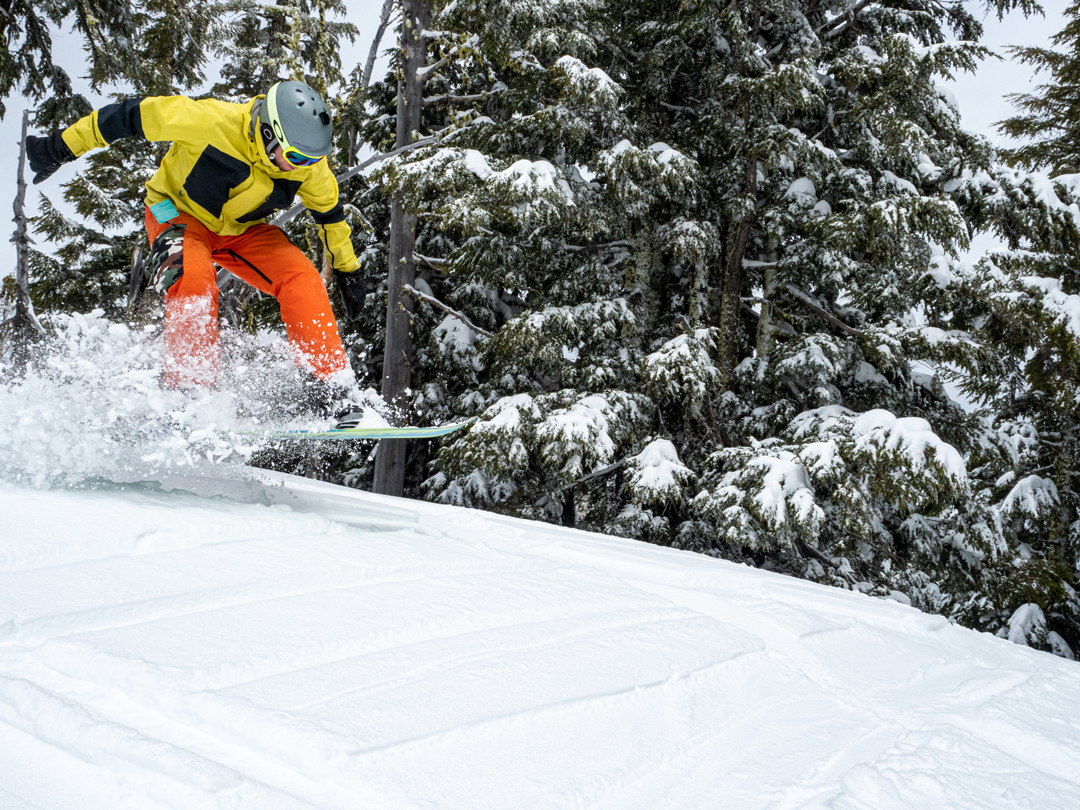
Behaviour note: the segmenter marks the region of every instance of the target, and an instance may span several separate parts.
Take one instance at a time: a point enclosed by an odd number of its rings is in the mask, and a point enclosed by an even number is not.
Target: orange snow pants
[[[182,252],[182,276],[165,292],[166,320],[164,336],[166,354],[164,383],[171,388],[184,385],[211,385],[217,380],[220,364],[218,333],[218,293],[215,262],[248,284],[278,300],[283,321],[298,365],[325,379],[348,366],[325,284],[314,265],[275,225],[257,224],[238,236],[223,236],[213,233],[192,216],[182,213],[168,222],[160,224],[148,209],[144,218],[150,243],[170,224],[185,224]]]

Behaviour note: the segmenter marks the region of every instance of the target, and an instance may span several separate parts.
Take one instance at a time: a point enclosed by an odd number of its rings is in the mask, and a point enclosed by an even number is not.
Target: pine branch
[[[681,112],[694,115],[698,115],[698,111],[695,109],[690,107],[673,105],[666,102],[660,101],[659,105],[669,110],[676,112]]]
[[[624,458],[612,464],[588,474],[572,483],[568,489],[588,483],[593,480],[610,474],[623,468],[629,460],[629,458]]]
[[[427,265],[437,272],[446,275],[445,267],[447,263],[446,260],[425,256],[414,251],[413,255],[416,260]]]
[[[443,95],[424,98],[422,103],[426,106],[444,102],[457,103],[464,103],[478,101],[485,101],[489,97],[505,91],[505,87],[495,89],[472,95]]]
[[[459,320],[471,329],[478,334],[488,338],[493,338],[495,334],[477,326],[462,313],[450,307],[437,299],[418,290],[411,285],[407,284],[402,288],[405,292],[423,302],[428,303],[442,310],[453,317]]]
[[[572,252],[589,251],[611,249],[627,249],[632,247],[632,242],[623,240],[613,242],[581,246],[564,244],[563,248]]]
[[[858,4],[818,27],[815,32],[820,37],[830,39],[839,34],[849,23],[853,21],[858,14],[877,0],[862,0]]]
[[[449,57],[456,53],[457,49],[456,47],[445,56],[433,64],[420,69],[417,73],[422,83],[426,83],[433,73],[445,66],[449,61]]]
[[[786,284],[786,290],[800,300],[809,307],[816,313],[838,328],[845,333],[855,337],[864,337],[863,332],[850,326],[834,316],[818,305],[813,300],[809,295],[790,284]]]
[[[439,141],[438,136],[432,136],[384,153],[378,154],[336,176],[339,185],[350,179],[372,164],[416,148],[433,144]],[[276,225],[280,227],[294,219],[304,208],[303,203],[297,203],[276,217],[270,224]]]

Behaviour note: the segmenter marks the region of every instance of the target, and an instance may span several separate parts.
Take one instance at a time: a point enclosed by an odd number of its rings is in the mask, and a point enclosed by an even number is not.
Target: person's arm
[[[27,149],[32,171],[36,173],[33,183],[40,183],[65,163],[72,161],[94,148],[100,148],[122,138],[140,137],[153,141],[181,140],[186,136],[196,137],[206,127],[197,102],[182,96],[146,97],[129,99],[102,107],[63,130],[56,130],[44,137],[28,136]]]
[[[352,321],[360,316],[366,295],[366,284],[358,271],[359,263],[351,243],[351,229],[346,220],[343,205],[340,201],[338,185],[326,161],[322,161],[313,176],[304,182],[299,191],[300,200],[309,211],[315,223],[327,257],[332,268],[341,296],[346,316]]]

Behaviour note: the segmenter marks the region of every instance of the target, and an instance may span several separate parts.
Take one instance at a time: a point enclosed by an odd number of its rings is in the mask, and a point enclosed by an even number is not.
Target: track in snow
[[[0,808],[61,808],[485,808],[837,808],[1080,808],[1080,667],[964,629],[909,608],[668,549],[464,510],[385,498],[282,475],[248,470],[230,478],[189,476],[164,483],[214,499],[137,484],[94,491],[39,491],[0,486]]]

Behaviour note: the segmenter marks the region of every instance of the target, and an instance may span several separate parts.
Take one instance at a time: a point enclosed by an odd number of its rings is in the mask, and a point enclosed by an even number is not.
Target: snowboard
[[[450,434],[475,422],[478,417],[472,417],[462,421],[431,427],[390,427],[334,429],[318,431],[306,430],[269,430],[264,432],[250,431],[269,440],[347,440],[370,439],[421,439],[441,437]]]

